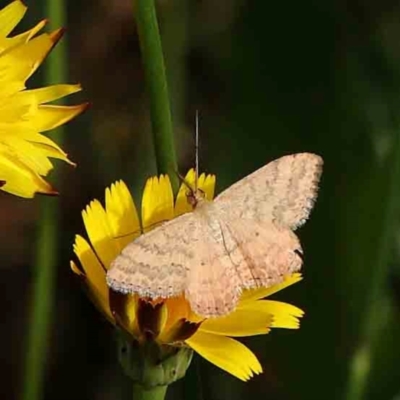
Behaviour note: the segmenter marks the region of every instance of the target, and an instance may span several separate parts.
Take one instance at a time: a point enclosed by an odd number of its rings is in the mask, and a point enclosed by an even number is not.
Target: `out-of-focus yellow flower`
[[[31,198],[36,193],[53,194],[57,193],[48,182],[43,179],[53,167],[49,158],[57,158],[72,164],[67,155],[58,145],[41,133],[57,127],[67,122],[80,113],[86,108],[87,104],[68,106],[48,105],[47,103],[58,99],[81,90],[80,85],[70,85],[62,84],[31,90],[26,89],[26,81],[36,70],[61,37],[63,30],[58,30],[49,34],[45,33],[37,35],[47,22],[43,20],[30,30],[12,37],[8,37],[24,15],[27,7],[20,1],[14,1],[0,11],[0,179],[3,183],[2,190],[22,197]]]
[[[171,184],[167,175],[148,179],[143,194],[142,201],[141,224],[131,194],[124,183],[120,181],[106,189],[105,208],[95,199],[83,212],[83,218],[90,243],[79,234],[75,238],[74,251],[80,262],[82,269],[71,261],[71,269],[82,278],[93,301],[110,322],[121,327],[132,335],[140,344],[152,339],[161,345],[188,346],[209,361],[238,378],[245,381],[263,370],[256,356],[245,346],[233,337],[241,337],[265,334],[272,328],[284,328],[295,329],[299,327],[299,319],[303,314],[301,309],[285,303],[263,299],[274,293],[301,280],[300,274],[294,274],[287,277],[283,283],[272,287],[243,291],[237,310],[226,316],[209,319],[197,316],[190,308],[188,301],[183,296],[157,300],[150,302],[135,295],[125,295],[110,291],[106,284],[106,272],[111,263],[126,245],[140,235],[142,231],[152,229],[160,223],[192,210],[187,201],[186,194],[187,188],[182,184],[174,206]],[[204,191],[206,198],[211,200],[214,196],[215,176],[202,174],[198,180],[198,188]],[[191,186],[194,182],[195,173],[191,169],[185,179]]]

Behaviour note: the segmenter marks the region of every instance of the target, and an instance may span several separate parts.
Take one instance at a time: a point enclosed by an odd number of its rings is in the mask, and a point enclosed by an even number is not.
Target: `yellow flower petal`
[[[213,200],[214,196],[216,180],[216,176],[214,175],[207,175],[203,173],[199,176],[198,183],[198,188],[202,190],[205,194],[206,199],[210,201]]]
[[[27,7],[20,1],[13,1],[4,8],[0,10],[0,37],[4,37],[8,36],[11,32],[17,25],[22,19],[27,9]]]
[[[32,142],[31,144],[37,154],[40,154],[40,157],[52,158],[59,159],[73,166],[76,166],[76,164],[69,160],[66,153],[65,153],[60,149],[59,151],[55,146],[53,147],[45,144]],[[53,169],[53,165],[51,163],[51,169]]]
[[[245,290],[242,294],[240,300],[239,305],[245,302],[252,302],[252,301],[267,297],[289,286],[302,280],[302,275],[299,273],[294,273],[294,274],[287,276],[283,282],[279,284],[269,287],[265,287],[254,289]]]
[[[73,249],[81,264],[86,277],[90,283],[102,296],[104,298],[108,297],[108,292],[105,279],[105,272],[104,268],[99,261],[88,242],[80,235],[76,235]]]
[[[5,49],[10,48],[15,46],[24,44],[37,34],[46,24],[48,20],[42,20],[35,26],[29,30],[13,37],[9,38],[0,38],[0,49],[7,48]],[[2,40],[4,41],[4,46],[2,41]]]
[[[187,189],[187,185],[194,190],[195,188],[196,190],[195,183],[196,177],[196,173],[195,169],[191,168],[187,173],[184,179],[185,179],[186,186],[183,182],[181,186],[182,189],[182,187]]]
[[[198,324],[203,321],[204,321],[204,317],[199,317],[192,311],[189,303],[183,294],[182,295],[168,298],[163,300],[168,311],[168,319],[167,319],[160,336],[160,341],[166,343],[168,342],[167,338],[175,335],[171,330],[173,326],[179,324],[179,321],[187,321],[193,324]]]
[[[266,312],[262,309],[260,310],[255,307],[252,309],[246,308],[238,309],[224,317],[212,318],[208,319],[202,323],[200,329],[201,331],[218,335],[222,335],[236,337],[241,337],[265,334],[267,334],[273,324],[272,314]]]
[[[22,130],[23,128],[27,128],[31,131],[37,132],[37,130],[30,122],[31,118],[34,116],[38,109],[37,103],[33,97],[23,95],[24,91],[7,97],[7,102],[1,104],[0,112],[2,116],[0,123],[4,135],[6,135],[10,138],[12,138],[14,131],[14,127],[17,132]]]
[[[0,65],[2,68],[2,73],[0,76],[0,82],[19,82],[23,83],[34,73],[53,46],[54,44],[49,35],[43,34],[36,37],[22,45],[13,47],[4,54],[1,55],[0,61]]]
[[[188,319],[190,314],[190,306],[187,300],[182,296],[172,297],[165,299],[165,305],[168,312],[168,318],[163,329],[167,330],[180,319]]]
[[[95,300],[101,307],[106,315],[114,320],[110,307],[110,299],[105,277],[105,271],[109,266],[111,262],[120,252],[127,242],[131,241],[136,234],[132,234],[138,227],[138,216],[130,193],[124,182],[120,181],[106,189],[105,197],[106,209],[96,200],[92,201],[82,214],[88,236],[96,253],[92,249],[86,241],[78,235],[75,242],[74,250],[81,262],[86,275],[86,282],[93,293]],[[124,327],[134,334],[138,334],[137,320],[136,316],[137,310],[137,301],[136,296],[125,296],[118,293],[119,297],[113,297],[119,304],[122,298],[123,302],[118,307],[122,307],[118,315],[122,320]],[[72,269],[77,272],[76,268]]]
[[[64,124],[83,112],[88,106],[88,103],[78,105],[74,106],[66,106],[44,105],[39,106],[37,111],[31,120],[32,125],[36,127],[37,130],[42,132],[50,130]]]
[[[120,251],[118,244],[114,237],[105,211],[99,201],[95,200],[90,203],[90,204],[82,213],[84,222],[88,236],[92,245],[103,265],[107,269],[109,268],[110,264],[116,257]]]
[[[157,342],[161,344],[173,345],[177,345],[179,346],[189,338],[193,336],[199,328],[199,324],[191,321],[186,320],[182,318],[177,321],[168,329],[164,329],[157,338]]]
[[[125,330],[130,333],[136,337],[139,335],[139,331],[137,322],[138,304],[138,297],[135,295],[125,295],[121,293],[109,290],[109,305],[116,323]]]
[[[81,85],[77,84],[76,85],[64,84],[57,84],[59,85],[54,85],[37,89],[26,90],[18,95],[24,95],[31,96],[36,99],[37,104],[42,104],[50,102],[61,98],[68,95],[78,92],[82,90]]]
[[[71,269],[75,274],[80,276],[85,277],[85,275],[77,266],[73,261],[70,261],[70,265]]]
[[[137,321],[138,300],[136,295],[126,295],[127,298],[125,308],[126,306],[126,316],[129,332],[131,332],[133,336],[138,336],[139,334],[139,330],[137,322]]]
[[[214,335],[213,334],[197,331],[192,337],[186,340],[186,343],[195,351],[204,358],[210,362],[241,380],[246,381],[250,379],[255,374],[261,374],[262,368],[256,356],[245,346],[241,343],[233,339],[227,337]]]
[[[39,150],[32,144],[27,141],[19,139],[18,137],[15,137],[11,140],[7,141],[7,143],[2,143],[0,135],[1,153],[2,153],[0,157],[6,154],[9,156],[9,159],[19,160],[18,161],[23,164],[29,169],[34,171],[38,174],[43,176],[47,174],[53,167],[51,163],[47,157]]]
[[[49,138],[37,132],[30,127],[25,124],[13,124],[12,133],[7,132],[7,124],[3,124],[0,120],[0,137],[3,137],[4,142],[12,141],[14,137],[28,141],[36,146],[37,144],[44,145],[43,147],[53,149],[61,154],[65,157],[66,155],[59,146],[55,143]]]
[[[100,312],[104,315],[109,322],[115,325],[115,321],[113,317],[112,313],[109,312],[108,308],[108,303],[97,290],[98,289],[89,283],[84,273],[82,273],[76,264],[72,261],[70,261],[71,270],[81,278],[85,284],[86,293],[89,297],[92,302],[98,310]]]
[[[173,208],[173,194],[171,184],[168,176],[161,175],[160,178],[155,177],[147,180],[143,194],[142,203],[142,222],[144,230],[147,231],[156,227],[160,223],[168,221],[174,217]]]
[[[26,165],[14,157],[10,156],[9,149],[4,149],[4,145],[0,144],[0,180],[6,181],[5,185],[1,187],[1,190],[26,198],[32,198],[37,193],[53,195],[57,194],[57,192],[52,186]]]
[[[8,123],[4,123],[4,119],[0,123],[0,142],[3,142],[5,146],[20,149],[21,146],[14,144],[22,140],[27,142],[35,148],[34,152],[38,152],[42,156],[57,158],[63,160],[72,165],[76,165],[67,158],[67,154],[55,143],[47,137],[37,132],[30,127],[29,124],[23,123],[16,123],[12,124],[12,132],[8,132],[7,130],[10,125]],[[18,156],[20,159],[26,156],[19,151]],[[0,109],[0,114],[5,111]]]
[[[139,222],[138,215],[131,195],[127,187],[123,181],[119,181],[107,188],[105,196],[106,198],[106,212],[108,221],[112,235],[120,251],[130,242],[134,239],[139,236],[141,232]]]
[[[80,262],[86,275],[86,282],[94,299],[103,312],[111,319],[113,319],[109,305],[109,290],[106,284],[105,276],[105,272],[101,264],[86,240],[79,235],[76,235],[74,247],[74,251]],[[73,270],[77,268],[76,265]]]
[[[298,329],[300,325],[299,319],[304,315],[303,311],[297,307],[283,302],[268,300],[261,300],[249,303],[240,308],[242,312],[251,315],[256,312],[266,315],[272,316],[272,322],[271,327],[278,328],[294,329]]]

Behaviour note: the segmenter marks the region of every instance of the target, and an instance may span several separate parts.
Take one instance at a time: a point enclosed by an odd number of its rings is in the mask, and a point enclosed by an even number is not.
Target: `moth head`
[[[190,189],[186,192],[186,197],[189,204],[194,208],[198,205],[198,203],[205,199],[205,192],[201,189],[197,188],[197,189],[188,188]]]
[[[205,200],[206,196],[205,192],[201,189],[197,187],[197,171],[196,173],[196,177],[194,185],[190,184],[183,176],[178,173],[177,173],[179,178],[184,186],[186,187],[186,193],[185,193],[188,204],[195,208],[201,201]]]

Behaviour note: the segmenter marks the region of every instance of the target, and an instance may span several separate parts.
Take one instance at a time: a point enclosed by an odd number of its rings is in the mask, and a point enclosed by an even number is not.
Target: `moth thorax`
[[[196,208],[198,204],[205,200],[205,193],[204,191],[200,189],[195,189],[197,190],[191,190],[186,193],[187,200],[190,205],[194,208]]]

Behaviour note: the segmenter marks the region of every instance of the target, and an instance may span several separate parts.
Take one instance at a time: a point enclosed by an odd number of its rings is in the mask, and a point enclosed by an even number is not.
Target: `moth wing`
[[[223,236],[223,229],[219,220],[215,219],[209,222],[213,225],[203,224],[203,240],[198,243],[196,247],[196,254],[189,272],[187,286],[185,292],[185,296],[191,305],[192,310],[200,316],[211,317],[219,316],[227,314],[234,310],[238,302],[241,291],[241,285],[238,272],[225,246]]]
[[[251,219],[259,221],[273,221],[294,230],[305,223],[312,209],[317,196],[318,185],[322,171],[323,160],[320,156],[309,153],[300,153],[285,156],[273,161],[234,184],[220,194],[215,200],[215,205],[232,220],[240,218]]]
[[[113,290],[125,293],[136,293],[143,297],[149,297],[153,299],[160,297],[167,297],[179,295],[184,291],[188,272],[191,266],[193,258],[193,245],[200,240],[194,214],[190,213],[180,216],[141,236],[126,246],[118,257],[111,263],[111,267],[107,274],[107,283]]]
[[[300,243],[296,235],[288,228],[281,225],[277,225],[271,222],[267,223],[262,223],[252,220],[236,220],[226,223],[224,233],[224,242],[231,261],[234,266],[241,283],[241,287],[245,289],[257,287],[268,287],[280,283],[289,275],[301,269],[302,263],[301,255],[302,251]]]

